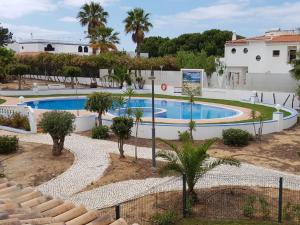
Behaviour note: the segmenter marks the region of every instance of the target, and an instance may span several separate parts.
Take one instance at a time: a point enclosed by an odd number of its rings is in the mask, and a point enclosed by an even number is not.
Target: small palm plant
[[[193,142],[193,131],[197,130],[196,129],[196,123],[193,119],[193,106],[195,99],[195,91],[192,89],[187,89],[187,93],[189,97],[190,109],[190,121],[188,125],[189,129],[190,137]]]
[[[211,159],[207,152],[211,146],[215,143],[215,140],[208,140],[201,144],[196,146],[190,141],[186,141],[182,143],[182,145],[178,146],[170,142],[165,140],[160,140],[169,146],[173,151],[158,151],[157,156],[167,161],[167,164],[162,167],[160,171],[162,173],[168,173],[173,172],[181,174],[185,174],[187,179],[188,191],[189,196],[195,201],[197,201],[197,195],[194,188],[199,179],[209,171],[222,164],[226,164],[235,166],[239,166],[240,164],[237,160],[230,158],[215,159]]]
[[[125,100],[123,96],[121,95],[122,96],[117,96],[113,98],[113,104],[116,110],[117,108],[118,112],[118,116],[120,116],[121,112],[121,108],[124,106],[125,102]]]
[[[139,108],[137,108],[134,113],[135,119],[136,133],[135,148],[135,159],[136,161],[138,157],[137,156],[137,142],[138,132],[139,124],[143,123],[142,122],[143,112],[143,110]]]
[[[127,89],[124,93],[123,93],[125,97],[126,95],[127,99],[126,112],[128,111],[129,105],[132,97],[134,96],[135,92],[132,88]]]

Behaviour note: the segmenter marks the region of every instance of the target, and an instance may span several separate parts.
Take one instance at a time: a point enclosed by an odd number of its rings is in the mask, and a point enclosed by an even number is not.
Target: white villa
[[[15,42],[6,46],[10,49],[14,50],[16,53],[21,54],[32,54],[44,52],[57,53],[66,53],[82,55],[88,55],[92,54],[92,50],[90,46],[86,43],[59,41],[48,40],[40,39],[30,39],[32,40],[27,40]]]
[[[300,50],[300,35],[299,31],[291,30],[282,30],[278,29],[266,32],[263,36],[241,39],[236,39],[236,35],[233,33],[232,41],[228,41],[225,46],[225,58],[222,60],[226,66],[226,76],[231,88],[246,89],[258,89],[266,90],[289,91],[294,90],[295,82],[291,77],[289,72],[292,68],[291,61],[296,58],[296,52]],[[272,79],[272,83],[268,82],[269,78]]]

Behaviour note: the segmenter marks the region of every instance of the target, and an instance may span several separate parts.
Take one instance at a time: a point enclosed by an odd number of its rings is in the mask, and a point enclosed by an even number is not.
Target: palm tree
[[[125,100],[123,96],[117,96],[113,98],[113,103],[114,107],[118,109],[118,114],[120,117],[121,109],[124,105],[125,104]]]
[[[119,34],[118,32],[114,32],[112,28],[108,28],[100,26],[98,26],[93,29],[92,30],[90,35],[87,36],[90,38],[90,43],[93,49],[100,49],[100,52],[108,52],[111,50],[117,50],[116,44],[119,44],[119,40],[120,40],[118,36]]]
[[[142,8],[136,8],[127,12],[127,18],[123,21],[125,24],[125,34],[132,33],[132,38],[133,42],[137,44],[136,50],[138,58],[139,56],[140,58],[140,46],[141,44],[144,40],[145,32],[149,32],[149,29],[154,26],[149,22],[149,18],[150,14],[145,12]]]
[[[170,147],[173,151],[161,151],[157,153],[157,157],[161,157],[168,162],[162,167],[160,172],[173,172],[186,175],[188,187],[188,193],[193,200],[197,201],[197,195],[194,188],[198,180],[205,174],[209,171],[222,164],[227,164],[237,166],[241,164],[236,160],[231,158],[227,158],[217,159],[212,160],[207,152],[210,147],[215,143],[215,140],[206,140],[203,144],[195,146],[191,141],[185,141],[182,145],[178,146],[170,142],[165,140],[161,140]]]
[[[104,11],[103,7],[98,3],[92,1],[92,2],[84,4],[81,8],[77,16],[82,26],[86,26],[88,27],[87,30],[88,35],[91,35],[93,29],[94,29],[98,26],[105,27],[105,26],[107,22],[108,12]],[[93,48],[93,54],[96,54],[96,49]]]
[[[135,109],[134,115],[135,117],[136,133],[135,148],[135,160],[137,160],[137,140],[139,124],[142,122],[143,112],[144,111],[140,108],[136,108],[138,109]]]
[[[187,93],[189,97],[190,109],[190,118],[189,127],[190,137],[193,142],[193,131],[197,130],[196,129],[196,124],[194,120],[193,122],[193,107],[195,95],[194,91],[191,89],[187,89]]]

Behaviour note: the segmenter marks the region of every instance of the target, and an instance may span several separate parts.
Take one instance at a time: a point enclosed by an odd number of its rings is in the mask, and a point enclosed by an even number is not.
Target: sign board
[[[202,95],[203,83],[203,78],[204,70],[202,69],[181,69],[182,75],[182,94],[185,95],[189,95],[187,94],[191,92],[196,96],[200,96]]]

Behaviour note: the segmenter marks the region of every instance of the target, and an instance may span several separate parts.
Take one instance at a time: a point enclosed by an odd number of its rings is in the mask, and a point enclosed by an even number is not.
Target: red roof
[[[300,42],[300,35],[279,35],[277,36],[261,36],[249,38],[244,39],[240,39],[232,41],[227,41],[226,44],[245,44],[251,41],[262,41],[275,43],[278,42]]]

